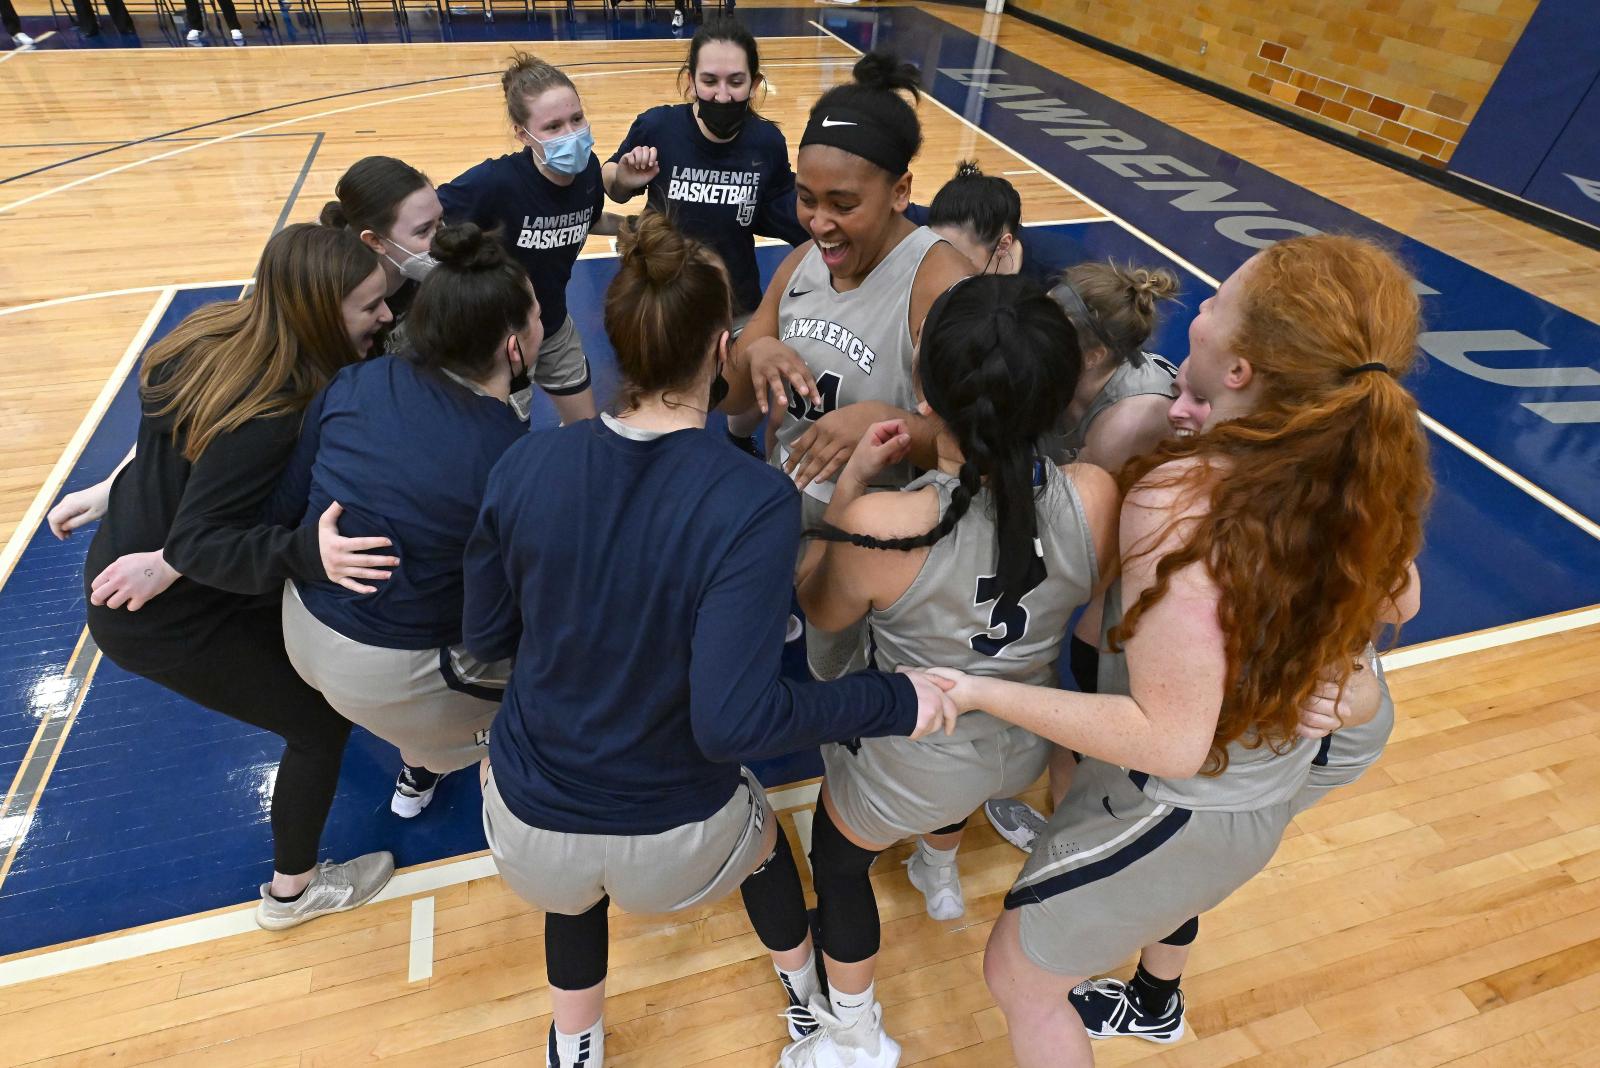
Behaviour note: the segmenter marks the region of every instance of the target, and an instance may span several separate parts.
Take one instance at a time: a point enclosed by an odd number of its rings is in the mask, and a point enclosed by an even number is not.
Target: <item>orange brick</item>
[[[1418,131],[1413,131],[1406,139],[1406,144],[1425,154],[1438,155],[1443,149],[1443,142],[1437,137]]]
[[[1318,80],[1316,76],[1304,71],[1295,71],[1291,76],[1290,81],[1294,86],[1303,90],[1314,90]]]
[[[1321,113],[1326,117],[1341,123],[1348,123],[1352,114],[1352,108],[1346,104],[1329,101],[1323,105]]]
[[[1379,137],[1373,135],[1364,131],[1358,131],[1357,137],[1366,142],[1383,147],[1393,147],[1387,142]]]
[[[1399,144],[1404,144],[1412,131],[1398,123],[1385,121],[1380,126],[1378,133],[1383,139]]]
[[[1271,90],[1272,84],[1268,79],[1258,74],[1251,74],[1248,79],[1248,84],[1251,89],[1263,94],[1270,94]]]
[[[1268,63],[1267,76],[1274,81],[1279,82],[1288,82],[1291,72],[1289,68],[1280,63]]]
[[[1289,30],[1284,30],[1280,36],[1284,43],[1291,49],[1300,49],[1305,47],[1307,43],[1307,38],[1305,34],[1297,31]]]
[[[1485,40],[1480,44],[1475,53],[1476,58],[1497,64],[1504,64],[1510,55],[1512,47],[1509,42],[1502,40]]]
[[[1428,105],[1428,109],[1452,119],[1461,119],[1465,114],[1468,106],[1465,102],[1442,93],[1434,93]]]
[[[1317,113],[1321,113],[1324,102],[1323,98],[1309,91],[1301,91],[1295,101],[1297,107]]]
[[[1437,168],[1442,169],[1447,165],[1444,159],[1426,155],[1420,157],[1421,162]]]
[[[1277,82],[1271,86],[1271,95],[1275,98],[1292,104],[1300,91],[1292,86],[1283,82]]]
[[[1459,143],[1466,132],[1467,124],[1448,119],[1440,119],[1435,132],[1446,142]]]
[[[1360,130],[1376,134],[1384,121],[1368,112],[1354,110],[1351,115],[1349,121]]]
[[[1259,56],[1269,61],[1276,62],[1284,60],[1287,50],[1283,45],[1263,41],[1258,52]]]
[[[1341,99],[1344,89],[1343,85],[1325,78],[1318,78],[1315,90],[1318,94],[1333,100]]]
[[[1398,120],[1403,112],[1403,107],[1399,102],[1380,97],[1372,99],[1369,110],[1383,118],[1393,120]]]
[[[1345,91],[1344,102],[1348,103],[1357,110],[1364,111],[1370,109],[1374,99],[1371,94],[1358,89],[1352,86]]]

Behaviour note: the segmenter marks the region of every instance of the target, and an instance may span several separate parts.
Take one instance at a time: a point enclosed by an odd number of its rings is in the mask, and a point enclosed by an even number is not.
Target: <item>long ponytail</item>
[[[994,508],[998,538],[996,570],[1003,593],[1020,598],[1026,591],[1039,531],[1036,510],[1037,439],[1050,428],[1075,391],[1082,362],[1074,330],[1059,306],[1036,284],[1020,276],[985,275],[964,279],[934,302],[924,326],[916,374],[926,401],[957,441],[964,459],[949,505],[934,527],[922,535],[885,539],[849,533],[825,524],[811,536],[868,548],[906,551],[933,545],[954,530],[985,484]]]

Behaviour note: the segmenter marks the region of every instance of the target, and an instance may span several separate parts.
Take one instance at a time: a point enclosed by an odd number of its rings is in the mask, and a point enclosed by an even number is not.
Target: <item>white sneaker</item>
[[[16,49],[25,49],[32,48],[35,43],[34,39],[24,33],[19,32],[11,35]]]
[[[270,894],[270,883],[261,885],[261,898],[255,916],[258,926],[268,930],[284,930],[324,915],[351,910],[369,901],[381,891],[393,874],[394,862],[392,854],[385,851],[367,854],[344,863],[321,862],[314,871],[310,882],[299,897],[289,902],[279,901]]]
[[[919,843],[904,862],[910,882],[924,895],[926,912],[933,919],[943,921],[954,920],[965,914],[964,898],[956,864],[938,865],[930,863]]]
[[[672,28],[676,29],[681,28],[684,24],[684,16],[682,10],[675,10],[673,16],[671,23]]]
[[[200,41],[202,37],[202,31],[197,28],[188,30],[185,38],[188,43],[195,43]]]
[[[443,776],[441,774],[427,789],[419,789],[409,774],[409,769],[403,767],[397,779],[390,806],[392,812],[401,818],[410,819],[419,815],[430,803]]]
[[[779,1057],[778,1068],[897,1068],[901,1056],[901,1046],[882,1029],[882,1006],[876,1002],[848,1029],[820,1003],[820,998],[809,1006],[809,1017],[820,1026],[815,1033],[785,1048]]]
[[[241,29],[231,29],[230,36],[233,43],[242,45],[246,41]]]

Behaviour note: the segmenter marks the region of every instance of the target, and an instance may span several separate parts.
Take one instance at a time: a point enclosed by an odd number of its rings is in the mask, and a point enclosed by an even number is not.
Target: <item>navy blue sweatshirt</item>
[[[473,222],[486,232],[496,231],[504,247],[528,272],[541,307],[541,319],[546,337],[552,336],[568,318],[566,290],[574,264],[593,225],[600,221],[604,203],[599,160],[591,153],[587,168],[565,187],[550,181],[538,169],[528,148],[521,151],[482,162],[437,190],[447,222]]]
[[[269,520],[285,524],[314,523],[335,499],[344,507],[340,530],[349,536],[388,536],[401,562],[388,580],[368,582],[377,592],[361,595],[326,580],[296,582],[306,607],[323,623],[354,641],[386,648],[418,650],[457,644],[461,633],[463,551],[474,526],[490,470],[509,446],[527,432],[507,403],[475,392],[438,372],[423,370],[401,357],[383,356],[344,368],[315,399],[307,411],[299,441],[272,502]]]
[[[733,284],[735,313],[753,312],[763,294],[754,253],[754,235],[775,237],[797,246],[810,238],[797,221],[795,207],[795,180],[784,135],[772,121],[751,114],[733,140],[721,144],[706,137],[695,120],[691,103],[655,107],[637,116],[624,140],[607,162],[615,162],[635,147],[655,147],[660,171],[646,188],[650,208],[667,213],[684,233],[715,248],[727,267]]]
[[[710,817],[738,788],[740,762],[852,737],[907,734],[915,727],[916,695],[908,678],[866,671],[832,683],[798,683],[779,677],[801,521],[799,495],[783,473],[739,452],[704,430],[683,430],[645,441],[623,437],[599,418],[529,435],[510,448],[492,473],[477,527],[467,548],[464,641],[471,654],[489,661],[515,655],[513,675],[489,742],[497,785],[510,811],[530,826],[573,833],[652,834]]]

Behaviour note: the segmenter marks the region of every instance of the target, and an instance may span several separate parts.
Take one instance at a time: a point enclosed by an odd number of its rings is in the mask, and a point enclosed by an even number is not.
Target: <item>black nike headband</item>
[[[895,178],[905,174],[915,153],[915,146],[907,143],[903,135],[872,114],[845,105],[814,110],[801,139],[800,148],[813,144],[834,147],[867,160],[889,172]]]

